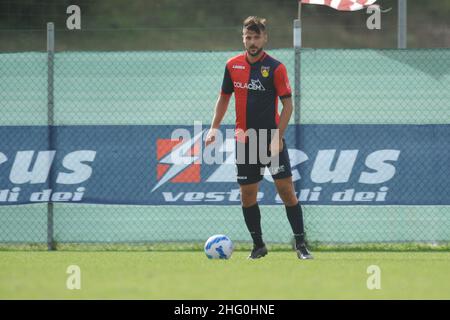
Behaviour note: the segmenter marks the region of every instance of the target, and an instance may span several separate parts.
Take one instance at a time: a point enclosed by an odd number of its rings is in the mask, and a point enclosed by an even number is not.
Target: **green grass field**
[[[450,299],[450,254],[446,252],[316,252],[314,261],[298,261],[294,252],[271,252],[263,259],[254,261],[246,259],[247,252],[237,250],[229,261],[208,260],[201,251],[189,252],[31,252],[5,251],[0,253],[0,299]],[[67,290],[66,283],[69,276],[66,272],[69,265],[78,265],[81,270],[81,290]],[[369,290],[367,286],[367,268],[371,265],[377,265],[381,271],[381,289]]]

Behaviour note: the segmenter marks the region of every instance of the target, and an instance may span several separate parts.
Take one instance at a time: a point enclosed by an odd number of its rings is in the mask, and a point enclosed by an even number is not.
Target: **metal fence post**
[[[300,77],[301,71],[300,73],[301,63],[301,23],[299,19],[294,20],[294,39],[295,61],[295,76],[294,85],[295,89],[294,94],[294,115],[295,125],[300,124]]]
[[[407,48],[407,0],[398,0],[398,47],[399,49],[403,49]]]
[[[54,144],[53,130],[54,120],[54,46],[54,23],[50,22],[47,25],[47,100],[47,107],[48,119],[47,123],[48,127],[48,144],[49,150],[54,150]],[[50,200],[47,204],[47,247],[49,251],[56,250],[54,239],[54,228],[53,205],[50,198]],[[49,188],[53,191],[53,170],[51,168],[49,178]]]
[[[294,114],[295,136],[295,148],[300,151],[302,147],[301,143],[301,139],[302,139],[300,130],[301,100],[300,90],[301,80],[301,53],[302,39],[301,16],[301,1],[299,1],[298,8],[298,18],[294,22],[294,28],[293,33],[294,37],[293,41],[295,53],[294,74],[295,79],[294,82]],[[296,191],[300,193],[300,179],[298,179],[294,184]]]

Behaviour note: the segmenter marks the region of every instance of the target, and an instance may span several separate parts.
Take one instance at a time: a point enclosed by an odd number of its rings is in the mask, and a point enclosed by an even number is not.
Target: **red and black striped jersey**
[[[243,133],[248,129],[274,129],[278,127],[279,120],[278,105],[278,98],[283,99],[291,96],[291,90],[286,68],[282,63],[269,55],[265,51],[259,60],[253,63],[249,63],[247,59],[247,53],[243,53],[228,60],[225,69],[221,92],[222,95],[231,95],[234,91],[235,97],[236,119],[236,129],[237,133],[242,130]],[[238,140],[240,135],[241,134],[237,134]]]

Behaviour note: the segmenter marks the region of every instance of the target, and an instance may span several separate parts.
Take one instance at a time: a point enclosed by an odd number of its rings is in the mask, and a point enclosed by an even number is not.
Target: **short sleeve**
[[[286,68],[283,64],[281,64],[275,69],[274,76],[274,85],[276,89],[277,97],[278,95],[281,99],[291,97],[292,95],[291,89]]]
[[[223,80],[221,90],[221,94],[224,95],[229,95],[233,93],[234,89],[232,80],[227,65],[225,68]]]

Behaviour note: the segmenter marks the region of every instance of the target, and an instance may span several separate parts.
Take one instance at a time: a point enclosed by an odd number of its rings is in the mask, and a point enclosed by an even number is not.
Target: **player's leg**
[[[248,144],[243,145],[238,142],[236,144],[236,157],[237,181],[240,186],[240,190],[242,209],[245,222],[253,241],[253,249],[248,258],[254,259],[261,258],[268,253],[262,238],[261,221],[261,216],[259,207],[257,202],[258,184],[262,180],[261,167],[259,163],[253,163],[249,160],[250,156],[250,149]],[[244,151],[245,154],[239,153]]]
[[[272,173],[277,191],[285,206],[287,217],[291,226],[295,239],[297,255],[301,259],[313,259],[306,246],[304,226],[302,209],[295,194],[289,158],[286,145],[284,143],[284,147],[278,156],[278,167],[276,168],[271,167],[270,170]]]
[[[248,258],[254,259],[261,258],[267,254],[267,250],[262,237],[261,216],[259,206],[257,200],[258,182],[254,183],[248,184],[241,184],[240,188],[242,209],[245,222],[248,230],[252,238],[253,242],[253,249]]]
[[[262,238],[261,221],[261,217],[259,207],[257,201],[258,183],[251,183],[253,184],[240,185],[241,201],[244,219],[246,224],[254,243],[258,248],[264,245]]]
[[[255,166],[243,165],[237,165],[238,169],[238,182],[240,186],[241,203],[244,219],[248,230],[253,240],[253,249],[249,256],[252,259],[260,258],[268,254],[262,237],[261,218],[260,209],[257,200],[258,187],[259,181],[263,178],[260,174],[260,169]]]
[[[296,243],[305,242],[304,231],[303,215],[301,207],[296,197],[292,180],[292,177],[287,177],[285,178],[274,179],[275,184],[277,191],[285,206],[287,216],[295,237]]]
[[[296,197],[292,180],[292,177],[287,177],[285,178],[274,179],[275,184],[277,191],[285,206],[287,217],[291,226],[295,238],[296,244],[305,243],[305,236],[303,219],[303,215],[301,207]]]
[[[274,179],[278,194],[284,203],[285,205],[286,213],[294,235],[297,254],[300,259],[311,259],[313,258],[307,248],[305,240],[305,235],[303,217],[303,213],[299,202],[296,197],[292,180],[292,177],[285,177],[287,178]]]

